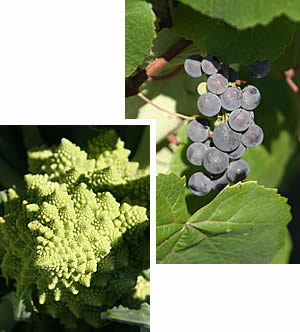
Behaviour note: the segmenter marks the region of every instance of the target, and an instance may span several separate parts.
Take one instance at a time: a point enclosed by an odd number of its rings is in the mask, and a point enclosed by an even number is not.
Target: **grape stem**
[[[190,120],[194,120],[196,118],[194,117],[186,116],[182,114],[170,111],[163,108],[159,106],[146,97],[143,93],[139,92],[138,91],[137,96],[138,96],[145,101],[154,107],[161,111],[169,114],[169,115],[178,117],[184,119]]]
[[[189,40],[181,39],[177,43],[172,46],[160,57],[151,63],[144,69],[140,69],[136,74],[125,79],[125,97],[133,96],[138,94],[140,86],[146,81],[153,78],[153,75],[166,65],[167,63],[193,42]]]
[[[286,82],[289,86],[293,92],[300,95],[300,92],[298,87],[294,81],[292,79],[296,72],[300,70],[300,63],[294,67],[286,71],[281,71],[281,73]]]

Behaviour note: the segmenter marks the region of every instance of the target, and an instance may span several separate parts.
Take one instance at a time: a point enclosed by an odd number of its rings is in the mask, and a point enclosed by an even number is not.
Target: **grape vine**
[[[252,246],[262,251],[270,235],[257,228],[245,231],[249,236],[242,238],[239,229],[245,221],[250,225],[256,215],[255,223],[263,222],[259,211],[265,211],[263,201],[260,209],[254,202],[252,208],[241,206],[237,215],[233,214],[234,207],[228,198],[245,195],[248,199],[253,193],[253,200],[270,190],[278,190],[281,195],[289,196],[285,191],[296,171],[299,152],[300,123],[299,100],[299,50],[300,34],[296,6],[292,13],[285,4],[276,0],[276,5],[257,1],[253,4],[228,0],[227,6],[220,1],[203,1],[187,0],[171,1],[146,0],[148,16],[141,10],[138,16],[136,10],[139,0],[126,0],[128,7],[132,3],[127,29],[126,45],[126,118],[156,119],[157,219],[157,258],[160,263],[265,262],[287,262],[292,248],[288,246],[288,230],[283,223],[277,239],[264,248],[268,254],[263,258],[252,250]],[[265,219],[267,224],[272,219],[272,225],[282,222],[279,214]],[[214,254],[209,243],[214,243],[220,250],[221,259]],[[214,212],[211,207],[224,199],[219,212]],[[280,258],[274,255],[284,250],[284,256]],[[276,196],[270,211],[274,211],[276,204]],[[236,225],[236,229],[227,226],[232,222]],[[141,19],[142,14],[145,18],[145,25]],[[263,240],[259,244],[258,235]]]

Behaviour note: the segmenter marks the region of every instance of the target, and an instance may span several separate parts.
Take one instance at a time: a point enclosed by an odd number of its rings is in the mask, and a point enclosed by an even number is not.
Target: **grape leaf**
[[[300,49],[299,45],[300,41],[300,24],[297,24],[298,28],[295,34],[292,42],[283,55],[274,62],[276,63],[272,64],[272,66],[276,66],[278,70],[287,70],[294,67],[295,66],[299,63],[300,59]]]
[[[181,120],[179,118],[173,117],[165,113],[160,111],[154,107],[150,104],[146,103],[142,106],[139,107],[139,97],[133,96],[126,99],[126,118],[132,118],[132,114],[136,113],[137,114],[136,118],[141,119],[155,119],[157,124],[156,137],[156,141],[158,142],[165,138],[169,134],[181,124]],[[171,110],[175,108],[176,102],[174,98],[161,94],[156,97],[151,99],[153,102],[161,107]]]
[[[180,0],[180,2],[190,6],[196,10],[201,12],[206,15],[216,18],[222,19],[228,23],[240,29],[243,29],[254,26],[257,24],[267,24],[275,17],[284,14],[293,20],[300,20],[300,2],[297,0],[288,0],[284,1],[278,0],[267,1],[255,0],[247,1],[249,0],[242,0],[238,1],[234,0]]]
[[[137,325],[146,329],[150,328],[150,307],[148,303],[142,303],[141,308],[137,310],[126,308],[122,306],[112,308],[103,313],[101,313],[101,317],[102,319],[114,321],[123,323],[131,325]]]
[[[165,28],[158,32],[156,37],[153,41],[151,59],[149,59],[153,61],[157,58],[161,56],[170,48],[178,42],[181,38],[177,35],[170,29]],[[176,69],[180,65],[182,65],[185,59],[192,54],[200,54],[203,52],[193,44],[191,44],[183,50],[173,58],[158,71],[154,76],[161,75],[165,75]]]
[[[198,210],[195,214],[188,218],[186,206],[184,201],[185,179],[177,177],[174,173],[168,175],[160,174],[157,178],[157,263],[269,263],[272,258],[284,244],[287,224],[291,219],[290,208],[287,203],[287,199],[279,195],[275,189],[268,189],[253,182],[239,183],[233,186],[228,186],[221,192],[207,205]]]
[[[158,24],[159,24],[160,29],[164,27],[170,27],[172,24],[172,14],[174,7],[174,2],[176,1],[162,0],[151,0],[151,2],[153,10],[159,18]]]
[[[281,183],[283,177],[286,172],[286,168],[297,147],[297,123],[299,123],[299,96],[292,92],[284,80],[278,77],[278,69],[272,63],[272,71],[270,75],[262,80],[251,81],[251,78],[242,72],[242,77],[251,84],[255,84],[261,92],[262,96],[261,103],[255,111],[255,122],[264,130],[264,139],[263,144],[255,148],[248,148],[243,158],[249,163],[250,169],[249,180],[256,180],[261,184],[272,187],[277,186]],[[280,91],[280,94],[274,94],[274,91]]]
[[[176,14],[173,29],[178,35],[193,41],[199,48],[206,48],[209,55],[215,55],[224,62],[229,64],[234,63],[249,63],[253,61],[267,59],[274,60],[280,56],[291,42],[297,25],[283,16],[275,19],[268,26],[259,26],[241,31],[223,22],[201,14],[187,6],[179,5],[176,9]]]
[[[150,54],[151,47],[153,38],[155,37],[155,25],[154,27],[155,16],[150,6],[152,5],[142,0],[126,0],[125,3],[125,69],[125,76],[128,76],[134,72],[139,65],[143,62],[144,58]]]
[[[169,220],[169,217],[172,216],[172,220],[175,229],[178,221],[187,219],[188,215],[184,198],[185,184],[185,179],[177,177],[173,172],[167,175],[159,174],[157,178],[157,201],[160,207],[157,211],[156,216],[158,226],[166,224]],[[159,240],[159,238],[156,239]]]
[[[166,143],[166,145],[162,147],[158,146],[157,145],[156,162],[156,173],[168,173],[169,171],[169,165],[170,161],[172,158],[173,154],[173,150],[167,145],[170,145]]]
[[[272,140],[271,147],[269,151],[263,144],[255,148],[248,149],[242,158],[249,164],[250,170],[248,180],[256,180],[260,184],[266,185],[272,187],[278,186],[285,172],[287,164],[291,157],[295,149],[295,143],[291,138],[290,134],[286,131],[281,131],[278,137]]]
[[[155,57],[159,57],[164,53],[172,46],[180,40],[180,36],[179,38],[174,32],[167,28],[164,28],[158,32],[155,39],[153,40],[152,51]]]
[[[270,264],[288,264],[289,262],[291,252],[293,244],[292,241],[291,237],[288,231],[286,229],[286,235],[285,240],[283,245],[275,255],[270,262]]]

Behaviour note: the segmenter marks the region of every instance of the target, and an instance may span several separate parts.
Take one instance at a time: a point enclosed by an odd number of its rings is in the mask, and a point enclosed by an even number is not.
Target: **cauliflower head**
[[[45,311],[69,326],[75,326],[77,319],[83,319],[92,326],[99,327],[104,323],[100,317],[101,312],[114,305],[136,285],[137,277],[143,269],[149,267],[149,221],[147,209],[149,205],[149,173],[138,169],[138,163],[130,162],[128,158],[130,151],[124,148],[124,144],[112,128],[100,132],[98,136],[89,141],[85,152],[67,139],[62,139],[60,144],[51,148],[43,147],[29,151],[28,158],[30,174],[25,175],[26,190],[8,189],[7,194],[7,201],[4,205],[4,212],[0,219],[0,249],[4,253],[1,266],[5,279],[15,279],[17,294],[21,295],[30,286],[33,290],[33,303],[36,309]]]

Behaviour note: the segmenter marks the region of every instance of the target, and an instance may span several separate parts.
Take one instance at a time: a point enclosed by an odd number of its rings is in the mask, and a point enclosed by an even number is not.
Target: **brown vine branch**
[[[169,142],[174,144],[178,146],[180,143],[175,135],[172,134],[167,137],[167,138]]]
[[[183,65],[179,65],[175,70],[165,75],[159,76],[152,76],[147,79],[149,80],[156,81],[160,81],[169,79],[176,76],[183,68]]]
[[[287,84],[288,84],[292,91],[300,95],[300,93],[299,89],[297,85],[292,79],[296,72],[300,70],[300,63],[295,66],[295,67],[290,69],[286,71],[282,71],[281,73]]]
[[[166,109],[162,108],[153,102],[140,92],[138,92],[137,95],[138,96],[145,101],[154,107],[161,111],[169,114],[169,115],[178,117],[184,119],[190,120],[194,120],[195,118],[196,117],[192,117],[186,116],[182,114],[170,111]]]
[[[193,42],[188,40],[181,39],[170,48],[160,57],[147,66],[145,69],[139,71],[136,75],[129,77],[125,79],[125,97],[133,96],[139,94],[139,87],[148,79],[153,77],[153,75],[166,65],[168,62],[183,50]]]

